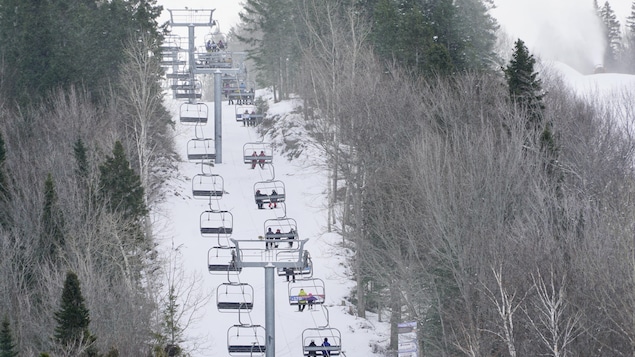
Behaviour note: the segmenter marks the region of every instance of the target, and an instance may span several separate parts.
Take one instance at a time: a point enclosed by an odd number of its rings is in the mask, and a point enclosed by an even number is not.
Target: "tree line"
[[[31,0],[0,0],[0,253],[0,321],[0,356],[116,356],[167,355],[166,346],[182,343],[162,304],[169,303],[166,258],[158,254],[151,212],[162,199],[164,183],[174,171],[177,158],[173,148],[171,115],[163,105],[159,51],[165,30],[156,21],[162,9],[155,0],[116,0],[110,1],[76,0],[47,1]]]
[[[633,355],[635,350],[634,308],[632,243],[633,143],[627,124],[632,101],[601,102],[575,96],[557,76],[535,71],[536,61],[520,38],[515,42],[511,58],[502,61],[493,54],[496,23],[486,16],[488,2],[303,0],[294,2],[294,12],[273,30],[295,29],[278,53],[299,53],[285,69],[279,66],[283,57],[265,58],[266,36],[250,37],[265,83],[276,88],[290,88],[304,103],[284,121],[273,117],[258,127],[264,135],[282,132],[279,125],[302,126],[307,132],[304,145],[288,145],[289,157],[311,145],[320,151],[318,162],[328,172],[329,228],[342,234],[341,249],[347,253],[356,288],[349,297],[354,313],[363,318],[368,310],[391,319],[391,338],[384,354],[393,356],[397,349],[397,322],[419,322],[419,348],[421,354],[438,356]],[[249,0],[244,16],[252,34],[267,30],[257,24],[276,25],[270,16],[283,0]],[[420,30],[427,34],[409,42],[396,35],[384,44],[377,44],[378,31],[387,28],[397,31]],[[482,38],[456,28],[457,13],[471,10],[471,18],[483,32]],[[413,16],[414,27],[400,24]]]

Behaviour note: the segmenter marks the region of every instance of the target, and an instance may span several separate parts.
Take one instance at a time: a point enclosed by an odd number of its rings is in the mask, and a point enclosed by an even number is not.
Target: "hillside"
[[[300,239],[308,239],[305,248],[310,252],[314,266],[313,277],[324,280],[329,324],[341,332],[343,351],[355,351],[349,355],[371,355],[372,344],[386,345],[387,323],[378,322],[374,314],[368,321],[350,315],[347,298],[353,285],[344,260],[351,253],[341,247],[341,237],[333,233],[326,233],[325,194],[326,177],[320,167],[320,157],[310,147],[298,158],[288,162],[276,149],[274,156],[274,170],[251,169],[243,163],[243,144],[262,140],[253,127],[246,127],[235,121],[234,108],[223,101],[223,163],[215,165],[211,172],[222,176],[226,193],[220,200],[212,202],[212,208],[227,210],[233,215],[233,239],[256,239],[264,234],[264,221],[284,215],[281,209],[257,209],[253,196],[255,183],[273,178],[284,182],[287,199],[287,217],[296,219]],[[166,250],[174,247],[179,253],[187,279],[201,278],[195,289],[199,293],[209,294],[211,299],[195,313],[200,319],[187,330],[188,341],[186,345],[190,348],[200,344],[194,356],[227,356],[227,331],[231,325],[238,323],[238,313],[220,313],[216,307],[217,287],[228,279],[222,276],[208,274],[206,267],[209,249],[213,247],[215,239],[200,237],[199,220],[201,213],[210,207],[206,201],[192,198],[191,178],[201,171],[201,165],[184,161],[179,163],[179,175],[171,184],[171,190],[158,215],[162,245]],[[297,313],[297,307],[288,304],[288,286],[283,277],[276,277],[276,356],[297,356],[301,351],[302,332],[307,328],[326,325],[326,312],[318,306],[314,312]],[[264,325],[264,268],[244,269],[238,277],[239,281],[253,286],[255,294],[253,311],[242,319],[252,324]],[[194,127],[178,123],[179,102],[170,101],[166,104],[171,108],[177,122],[176,141],[182,157],[186,157],[187,141],[194,137]],[[288,113],[293,109],[293,102],[271,103],[269,115]],[[213,118],[201,129],[206,137],[213,137]],[[287,116],[281,122],[297,120],[292,116]],[[213,113],[213,103],[208,103],[209,113]],[[188,303],[181,301],[183,307]]]

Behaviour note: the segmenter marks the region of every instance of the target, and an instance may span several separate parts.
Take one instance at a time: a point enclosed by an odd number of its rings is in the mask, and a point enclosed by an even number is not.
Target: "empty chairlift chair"
[[[309,251],[305,250],[302,252],[303,256],[299,264],[297,261],[297,253],[289,250],[279,251],[276,261],[280,262],[285,261],[292,263],[286,268],[278,268],[278,276],[286,277],[287,275],[294,276],[298,279],[307,279],[312,277],[313,269],[313,264],[310,255]],[[289,270],[286,269],[293,269]]]
[[[218,199],[222,198],[224,191],[224,182],[223,178],[219,175],[213,174],[196,174],[192,179],[192,193],[194,198],[207,199]]]
[[[211,210],[207,210],[200,214],[200,232],[203,237],[228,237],[232,234],[233,228],[233,217],[230,211]]]
[[[235,264],[236,260],[235,256],[236,252],[235,247],[225,246],[215,246],[208,251],[208,270],[211,275],[226,275],[230,273],[238,274],[242,269]]]
[[[264,356],[266,352],[266,336],[264,327],[257,325],[234,325],[229,328],[227,334],[227,341],[228,353],[232,356]]]
[[[216,292],[217,307],[220,312],[249,312],[253,309],[254,297],[254,290],[252,286],[246,283],[223,283],[217,287]]]
[[[303,356],[333,356],[340,355],[342,350],[341,341],[341,333],[338,329],[329,327],[321,327],[317,328],[309,328],[304,330],[302,334],[303,350]]]
[[[179,112],[180,116],[180,122],[186,124],[206,124],[208,121],[208,106],[204,103],[186,103],[181,103]]]
[[[187,146],[187,157],[190,162],[199,162],[203,161],[210,162],[215,160],[215,143],[213,139],[205,138],[195,138],[188,141]]]

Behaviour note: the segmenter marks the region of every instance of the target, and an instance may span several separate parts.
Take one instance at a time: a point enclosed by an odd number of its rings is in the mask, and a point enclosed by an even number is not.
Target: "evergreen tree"
[[[96,339],[90,332],[88,327],[90,323],[89,311],[85,305],[81,290],[79,280],[75,272],[67,272],[63,290],[60,308],[55,314],[55,320],[57,323],[54,334],[54,340],[59,347],[64,351],[69,352],[75,351],[77,353],[80,351],[85,350],[84,356],[92,356],[96,355],[93,345]]]
[[[489,7],[484,4],[482,0],[432,0],[423,2],[411,0],[400,1],[396,0],[378,0],[374,5],[372,39],[380,57],[389,61],[395,60],[409,68],[430,73],[449,73],[474,69],[488,69],[495,60],[495,55],[493,50],[496,38],[495,32],[498,27],[497,23],[489,14]],[[362,2],[360,6],[370,6],[371,2]]]
[[[8,187],[8,180],[5,171],[6,153],[4,140],[2,135],[0,132],[0,226],[6,228],[8,227],[10,220],[10,211],[8,205],[10,197]]]
[[[8,319],[6,315],[2,322],[2,325],[0,331],[0,357],[14,357],[18,356],[18,352],[16,350],[16,346],[13,341],[12,333],[10,328],[10,324]]]
[[[183,330],[179,323],[179,318],[180,314],[179,309],[179,305],[177,302],[177,295],[173,284],[169,289],[167,300],[167,305],[164,309],[163,314],[162,331],[156,335],[158,344],[155,348],[155,353],[160,356],[162,355],[171,356],[182,356],[182,350],[179,345],[182,341]]]
[[[113,147],[113,157],[107,157],[105,162],[99,166],[100,174],[100,190],[102,198],[106,199],[111,211],[119,213],[127,220],[133,222],[138,222],[148,211],[145,203],[144,194],[144,190],[141,184],[140,178],[131,167],[123,148],[122,142],[117,141]]]
[[[625,68],[629,73],[634,74],[635,72],[635,0],[631,5],[631,10],[630,14],[627,19],[626,24],[626,46],[624,59],[625,61]]]
[[[614,71],[614,70],[618,69],[618,62],[622,52],[620,24],[615,14],[608,1],[607,0],[600,10],[599,14],[604,28],[604,33],[606,44],[604,59],[604,65],[605,69]]]
[[[65,242],[64,233],[64,222],[62,213],[57,204],[57,196],[54,183],[50,172],[45,180],[44,189],[44,203],[42,221],[41,251],[40,253],[42,257],[48,257],[52,261],[56,261],[59,253],[62,253]]]
[[[534,72],[535,58],[530,54],[522,39],[517,39],[510,63],[503,69],[508,86],[509,94],[512,101],[528,112],[529,118],[526,128],[535,130],[539,129],[542,121],[542,112],[544,108],[543,99],[544,94],[542,93],[541,82],[537,78],[538,73]]]
[[[248,57],[253,60],[259,72],[258,79],[263,86],[273,86],[274,92],[274,101],[287,97],[290,89],[287,73],[297,67],[294,62],[299,57],[298,37],[302,26],[297,26],[300,20],[297,14],[295,0],[247,0],[244,5],[244,11],[240,13],[240,18],[243,24],[243,32],[247,35],[236,35],[239,40],[252,46],[248,51]]]
[[[74,155],[76,162],[77,166],[76,171],[79,179],[83,181],[88,178],[89,167],[87,155],[87,151],[81,138],[78,138],[73,147],[74,151]]]
[[[54,1],[34,0],[0,0],[0,55],[4,60],[7,68],[5,96],[19,104],[27,104],[48,94],[52,89],[74,85],[82,85],[98,100],[111,81],[117,78],[118,68],[122,59],[123,45],[128,37],[140,32],[149,34],[156,39],[157,45],[160,37],[157,20],[162,7],[156,5],[156,0],[116,0],[104,2],[91,0],[58,0]]]
[[[461,35],[459,40],[463,45],[460,52],[454,56],[456,59],[455,64],[458,68],[469,69],[483,70],[492,68],[492,64],[498,61],[494,48],[496,41],[496,32],[499,27],[498,23],[490,14],[490,9],[494,6],[491,0],[456,0],[455,5],[457,10],[456,19],[457,33]]]

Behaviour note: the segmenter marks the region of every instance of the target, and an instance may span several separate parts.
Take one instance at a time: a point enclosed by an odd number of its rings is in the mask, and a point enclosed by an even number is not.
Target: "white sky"
[[[556,60],[564,62],[583,73],[591,73],[595,66],[602,63],[604,45],[597,19],[593,13],[592,0],[495,0],[496,7],[491,14],[496,18],[504,31],[508,33],[513,43],[518,37],[524,41],[532,53],[545,60]],[[626,23],[626,18],[630,14],[631,0],[609,0],[610,4],[622,25]],[[599,0],[598,3],[601,7],[605,1]]]
[[[242,9],[242,0],[220,0],[216,1],[204,0],[159,0],[157,5],[161,5],[165,8],[160,18],[160,23],[169,20],[169,15],[167,9],[185,9],[186,7],[189,9],[215,9],[214,15],[214,19],[218,20],[221,26],[221,30],[224,32],[229,32],[229,30],[239,22],[239,13]]]

